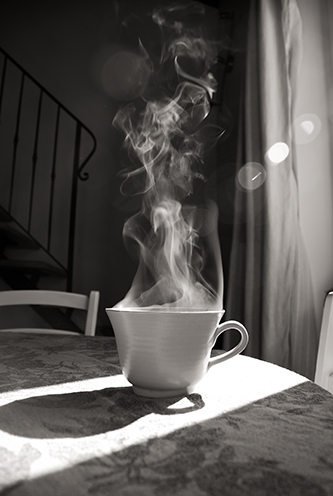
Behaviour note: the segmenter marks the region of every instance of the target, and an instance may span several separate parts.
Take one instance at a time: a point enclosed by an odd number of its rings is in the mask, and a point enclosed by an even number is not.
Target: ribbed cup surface
[[[167,390],[187,388],[199,382],[206,373],[211,350],[214,343],[214,333],[223,313],[222,311],[182,312],[173,312],[133,310],[116,308],[106,309],[114,331],[122,370],[126,378],[136,387],[155,390]]]

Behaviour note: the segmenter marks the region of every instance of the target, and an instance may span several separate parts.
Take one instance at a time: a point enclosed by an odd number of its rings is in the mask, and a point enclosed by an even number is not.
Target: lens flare
[[[308,135],[308,136],[312,134],[315,128],[315,127],[312,121],[308,120],[304,120],[300,125],[300,126],[304,132],[304,133]]]
[[[101,78],[102,84],[106,92],[113,98],[120,101],[129,101],[141,96],[147,87],[152,71],[152,66],[148,58],[129,51],[123,51],[113,54],[105,63],[101,72]]]
[[[266,178],[266,172],[264,168],[260,163],[254,162],[249,162],[242,167],[239,171],[236,177],[236,185],[242,189],[249,191],[254,190],[258,188],[265,182]]]
[[[278,164],[282,162],[288,157],[289,153],[289,148],[287,144],[283,142],[278,142],[273,145],[270,148],[267,153],[267,157],[271,163],[276,164]]]
[[[316,114],[303,114],[296,118],[293,124],[293,141],[297,144],[307,144],[311,142],[318,136],[320,132],[322,127],[321,122],[319,118]]]

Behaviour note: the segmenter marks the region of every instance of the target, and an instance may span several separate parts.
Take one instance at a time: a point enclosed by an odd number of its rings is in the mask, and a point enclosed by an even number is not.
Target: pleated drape
[[[297,71],[301,56],[302,44],[302,25],[297,5],[294,0],[251,0],[249,15],[245,89],[240,128],[234,226],[226,307],[226,318],[241,320],[249,330],[250,341],[246,354],[266,360],[291,369],[312,379],[314,375],[318,338],[316,324],[310,271],[300,229],[298,206],[297,168],[293,146],[292,132],[293,108],[297,90]]]

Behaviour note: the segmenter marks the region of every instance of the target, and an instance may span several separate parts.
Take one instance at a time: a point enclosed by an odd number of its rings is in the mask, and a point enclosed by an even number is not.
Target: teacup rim
[[[128,313],[151,314],[155,313],[162,314],[225,314],[225,309],[219,309],[213,310],[211,309],[207,310],[203,309],[198,310],[194,309],[176,308],[175,309],[157,308],[152,309],[148,307],[108,307],[104,309],[107,311]]]

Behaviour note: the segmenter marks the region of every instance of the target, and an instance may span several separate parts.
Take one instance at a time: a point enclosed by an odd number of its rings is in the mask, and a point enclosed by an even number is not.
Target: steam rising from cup
[[[205,179],[199,170],[206,150],[200,129],[210,110],[210,101],[216,89],[216,80],[210,71],[216,57],[215,44],[204,39],[198,27],[187,29],[185,23],[178,18],[185,15],[181,7],[155,10],[151,19],[159,26],[163,40],[162,49],[158,67],[154,67],[145,48],[141,46],[146,69],[146,78],[134,100],[119,109],[114,119],[114,126],[125,133],[124,145],[133,165],[123,171],[124,180],[120,189],[123,194],[140,195],[142,208],[125,223],[123,233],[126,246],[134,249],[138,258],[138,269],[129,292],[117,306],[128,308],[144,308],[180,310],[222,310],[223,290],[222,263],[217,231],[217,206],[209,201],[201,207],[191,204],[194,178]],[[136,64],[132,72],[138,71]],[[197,10],[199,4],[193,4]]]

